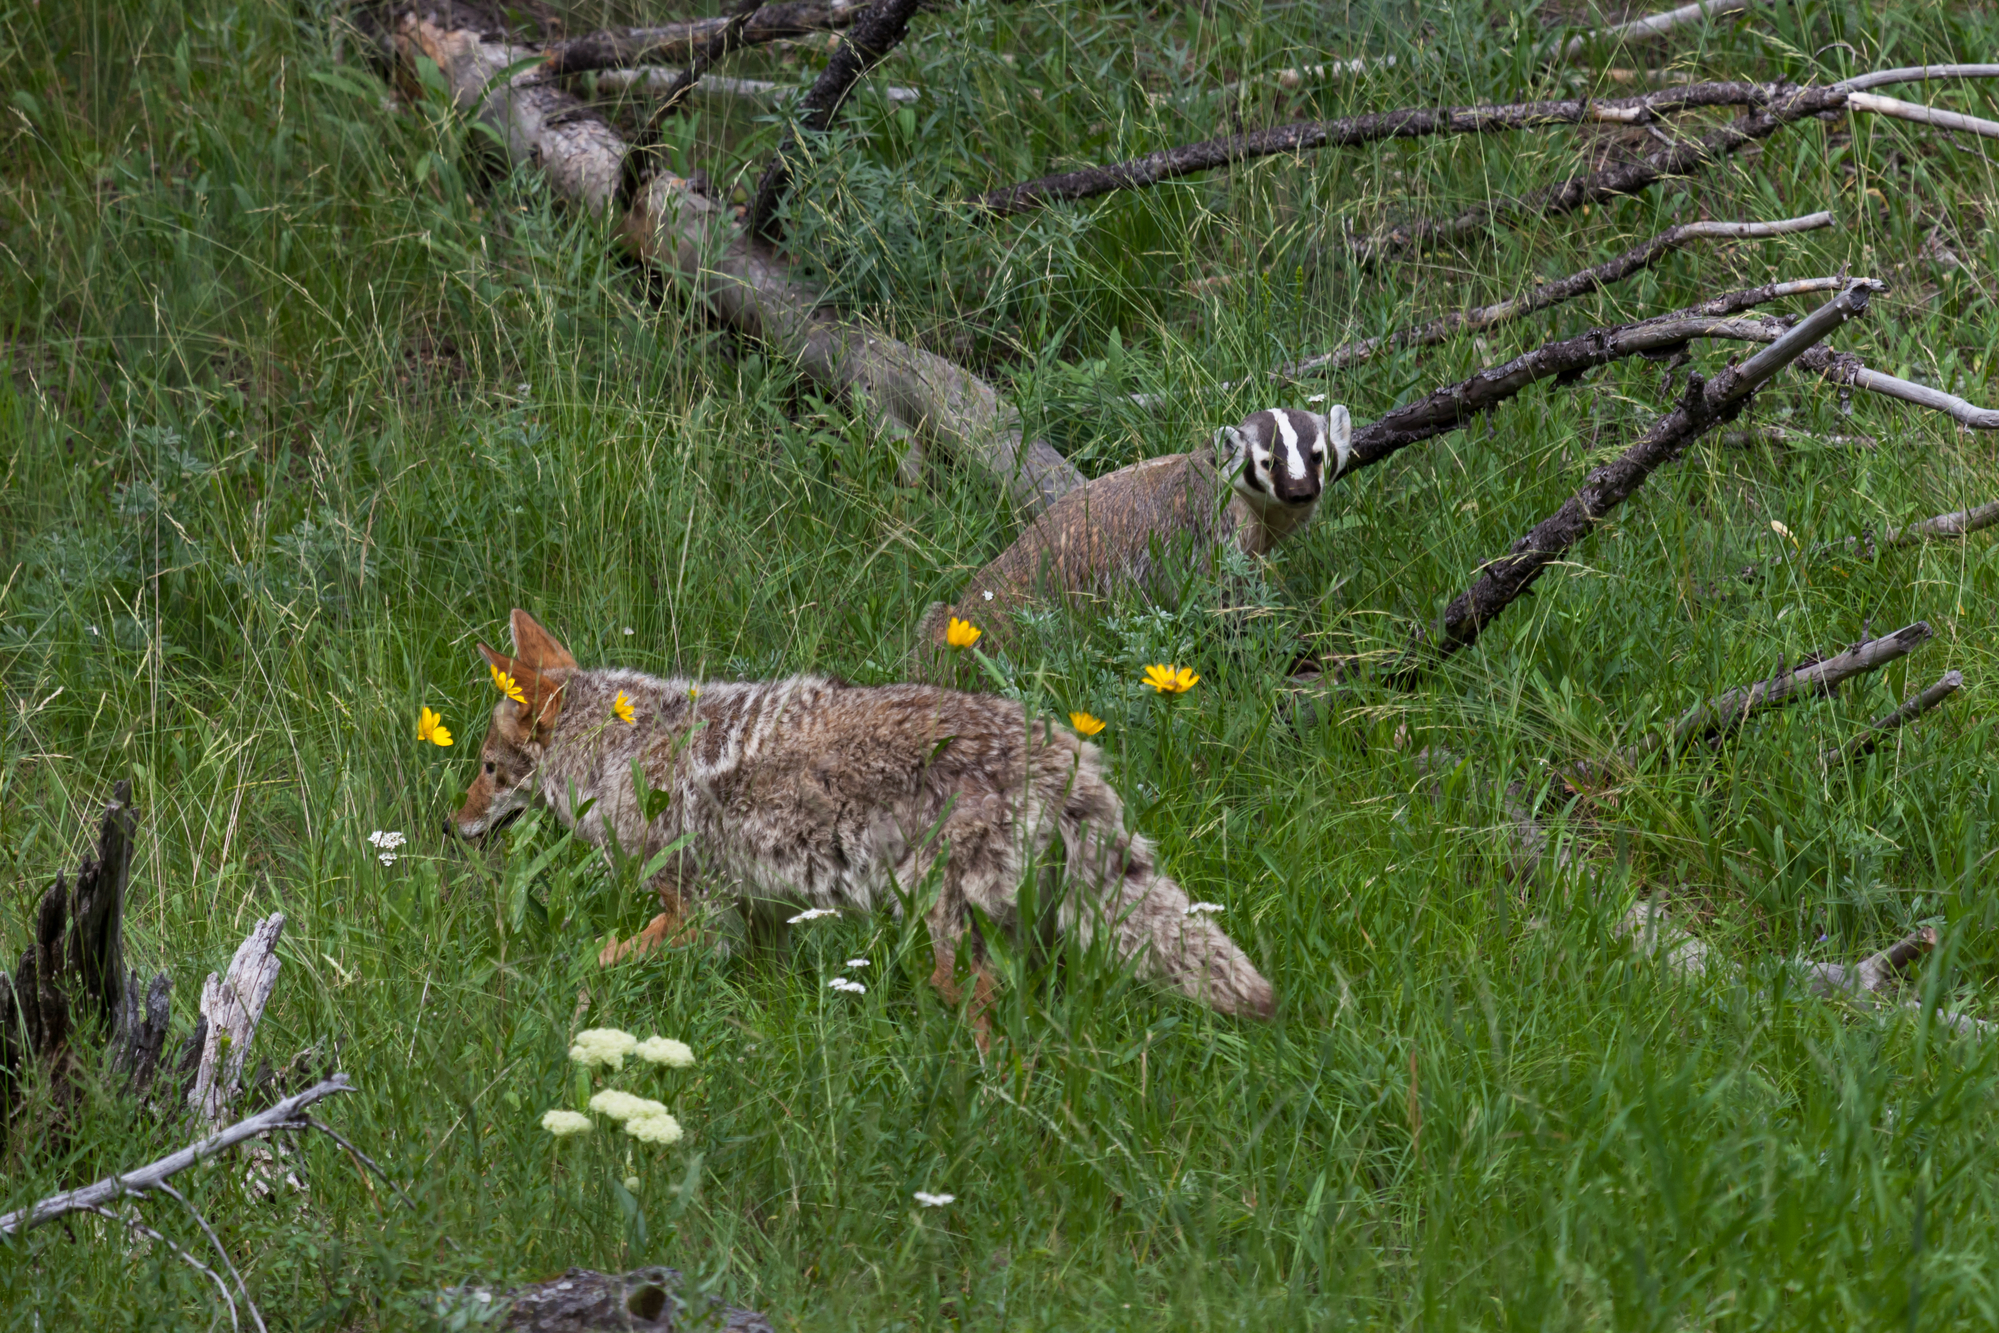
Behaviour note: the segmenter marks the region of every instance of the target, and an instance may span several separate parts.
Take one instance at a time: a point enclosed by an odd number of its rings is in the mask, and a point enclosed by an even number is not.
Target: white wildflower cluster
[[[654,1036],[636,1045],[633,1053],[640,1059],[649,1063],[670,1068],[689,1068],[696,1062],[688,1044],[677,1040]]]
[[[858,957],[846,960],[845,966],[850,969],[862,969],[870,966],[870,960],[864,957]]]
[[[1183,911],[1183,915],[1189,917],[1204,914],[1213,914],[1222,912],[1226,907],[1222,904],[1205,901],[1200,901],[1189,904]]]
[[[850,979],[844,976],[837,976],[828,981],[829,988],[845,993],[864,994],[867,988],[864,984]]]
[[[615,1071],[622,1069],[624,1056],[634,1050],[638,1044],[637,1039],[629,1033],[613,1028],[585,1030],[577,1034],[569,1050],[569,1057],[573,1062],[586,1067],[605,1067]]]
[[[830,908],[811,908],[787,918],[787,924],[798,924],[814,920],[838,915],[837,910]]]
[[[367,841],[377,848],[378,860],[385,866],[394,864],[398,858],[397,851],[407,840],[404,833],[397,831],[375,830],[369,836]]]
[[[588,1029],[577,1034],[569,1050],[570,1060],[586,1068],[621,1069],[626,1055],[666,1068],[690,1068],[696,1061],[687,1043],[654,1035],[642,1042],[628,1032],[613,1028]],[[616,1089],[604,1089],[591,1096],[588,1110],[610,1121],[622,1124],[627,1133],[645,1143],[668,1147],[683,1138],[682,1127],[661,1102]],[[589,1117],[579,1112],[553,1109],[542,1116],[541,1127],[559,1139],[588,1132],[593,1125]]]
[[[920,1205],[927,1208],[943,1207],[955,1202],[955,1196],[948,1193],[932,1193],[924,1191],[916,1191],[913,1195],[914,1200]]]

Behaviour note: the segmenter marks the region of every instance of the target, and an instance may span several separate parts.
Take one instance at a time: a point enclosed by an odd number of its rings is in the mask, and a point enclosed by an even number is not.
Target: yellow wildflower
[[[1189,691],[1201,678],[1189,668],[1160,664],[1146,666],[1144,682],[1162,694],[1178,694]]]
[[[952,616],[947,625],[946,640],[950,647],[962,649],[971,647],[982,634],[982,630],[971,623]]]
[[[635,713],[633,705],[625,692],[620,690],[617,694],[612,704],[612,713],[619,720],[629,725],[635,725]]]
[[[613,1089],[597,1092],[590,1100],[589,1106],[591,1110],[612,1120],[624,1122],[634,1119],[665,1115],[667,1110],[662,1103]]]
[[[678,1142],[683,1136],[682,1128],[675,1117],[662,1111],[655,1114],[630,1118],[625,1123],[626,1132],[644,1142],[667,1146]]]
[[[1073,728],[1080,736],[1087,737],[1093,736],[1104,730],[1106,724],[1100,719],[1086,712],[1076,711],[1068,715]]]
[[[592,1127],[592,1123],[586,1115],[568,1110],[550,1110],[541,1118],[541,1127],[556,1138],[563,1138],[588,1133]]]
[[[638,1045],[637,1039],[629,1033],[616,1029],[587,1029],[577,1034],[569,1052],[571,1061],[586,1067],[604,1066],[614,1070],[622,1070],[623,1058]]]
[[[513,677],[500,669],[496,664],[489,667],[495,685],[504,695],[518,704],[525,705],[526,701],[524,693]]]
[[[652,1064],[675,1068],[690,1068],[695,1062],[695,1057],[687,1044],[678,1040],[654,1036],[638,1044],[634,1052],[638,1058]]]
[[[439,747],[450,747],[453,743],[452,733],[444,726],[440,715],[426,707],[420,710],[418,733],[419,741],[427,741]]]

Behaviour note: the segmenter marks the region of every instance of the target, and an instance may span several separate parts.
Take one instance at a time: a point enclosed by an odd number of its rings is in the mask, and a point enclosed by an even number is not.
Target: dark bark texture
[[[1406,683],[1427,666],[1474,643],[1489,622],[1530,588],[1542,572],[1593,531],[1608,513],[1635,492],[1656,469],[1673,460],[1700,434],[1733,418],[1757,388],[1833,330],[1866,309],[1870,291],[1857,282],[1742,365],[1726,367],[1709,381],[1690,373],[1679,404],[1660,419],[1616,459],[1593,470],[1567,502],[1514,544],[1507,554],[1485,565],[1477,581],[1451,602],[1432,633],[1419,632],[1392,673]]]
[[[1485,203],[1447,219],[1421,219],[1355,242],[1354,253],[1361,262],[1377,262],[1403,252],[1466,236],[1518,218],[1563,214],[1620,195],[1639,193],[1666,178],[1690,175],[1802,118],[1843,110],[1849,93],[1845,87],[1769,85],[1770,97],[1743,116],[1696,139],[1680,139],[1638,159],[1579,175],[1518,197]]]
[[[856,83],[906,36],[909,21],[925,0],[879,0],[858,20],[800,102],[795,119],[761,177],[746,225],[750,235],[769,238],[775,236],[776,214],[790,181],[789,154],[795,150],[800,132],[820,133],[827,130]]]
[[[547,73],[559,77],[593,70],[689,60],[699,46],[716,38],[731,20],[720,16],[658,26],[602,30],[549,45],[546,49]],[[751,46],[843,29],[856,21],[866,8],[861,4],[828,3],[824,0],[792,0],[788,3],[766,4],[757,9],[742,28],[739,45]]]
[[[1667,115],[1697,107],[1763,105],[1772,99],[1774,85],[1714,81],[1614,100],[1575,99],[1498,105],[1400,109],[1328,120],[1287,124],[1181,146],[1118,163],[1058,173],[987,192],[973,201],[997,216],[1020,213],[1051,203],[1089,198],[1121,190],[1146,187],[1181,176],[1262,157],[1365,144],[1388,139],[1510,131],[1591,122],[1638,125],[1653,124]]]
[[[473,1286],[454,1288],[441,1295],[438,1313],[447,1318],[459,1310],[481,1317],[481,1323],[521,1333],[610,1333],[631,1330],[730,1333],[775,1333],[771,1324],[760,1314],[709,1298],[692,1302],[681,1296],[685,1281],[677,1269],[653,1266],[617,1276],[574,1267],[547,1281],[500,1292]],[[495,1325],[488,1318],[496,1306],[505,1313]]]
[[[137,973],[125,971],[122,949],[122,922],[134,832],[129,783],[120,781],[104,815],[94,856],[86,856],[71,881],[59,876],[38,902],[31,942],[12,978],[0,971],[0,1132],[12,1122],[31,1071],[39,1067],[46,1074],[59,1114],[75,1102],[87,1044],[109,1040],[113,1068],[130,1091],[143,1094],[151,1084],[166,1036],[170,978],[163,972],[144,988]]]
[[[695,47],[686,64],[666,90],[640,134],[632,143],[623,161],[616,207],[621,211],[628,208],[642,184],[658,146],[661,129],[667,120],[677,114],[691,91],[714,64],[745,44],[743,36],[748,24],[759,11],[756,0],[743,0],[714,35]]]

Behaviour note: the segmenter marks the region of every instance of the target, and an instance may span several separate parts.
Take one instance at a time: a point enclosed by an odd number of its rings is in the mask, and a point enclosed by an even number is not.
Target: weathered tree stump
[[[469,1316],[464,1325],[507,1329],[525,1333],[610,1333],[614,1330],[683,1331],[712,1330],[716,1333],[774,1333],[773,1327],[760,1313],[729,1305],[714,1297],[691,1302],[680,1295],[685,1280],[679,1271],[668,1267],[648,1267],[617,1276],[575,1267],[548,1281],[499,1292],[471,1284],[450,1289],[440,1295],[437,1313],[449,1326],[457,1326],[458,1316]]]

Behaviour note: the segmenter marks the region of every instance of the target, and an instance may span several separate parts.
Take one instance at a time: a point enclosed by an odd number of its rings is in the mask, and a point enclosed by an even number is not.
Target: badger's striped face
[[[1346,463],[1351,436],[1351,419],[1344,405],[1333,405],[1325,417],[1294,409],[1272,409],[1254,413],[1237,427],[1224,427],[1216,436],[1217,465],[1229,475],[1236,491],[1258,506],[1281,505],[1300,509],[1317,503],[1328,475],[1336,476]]]

